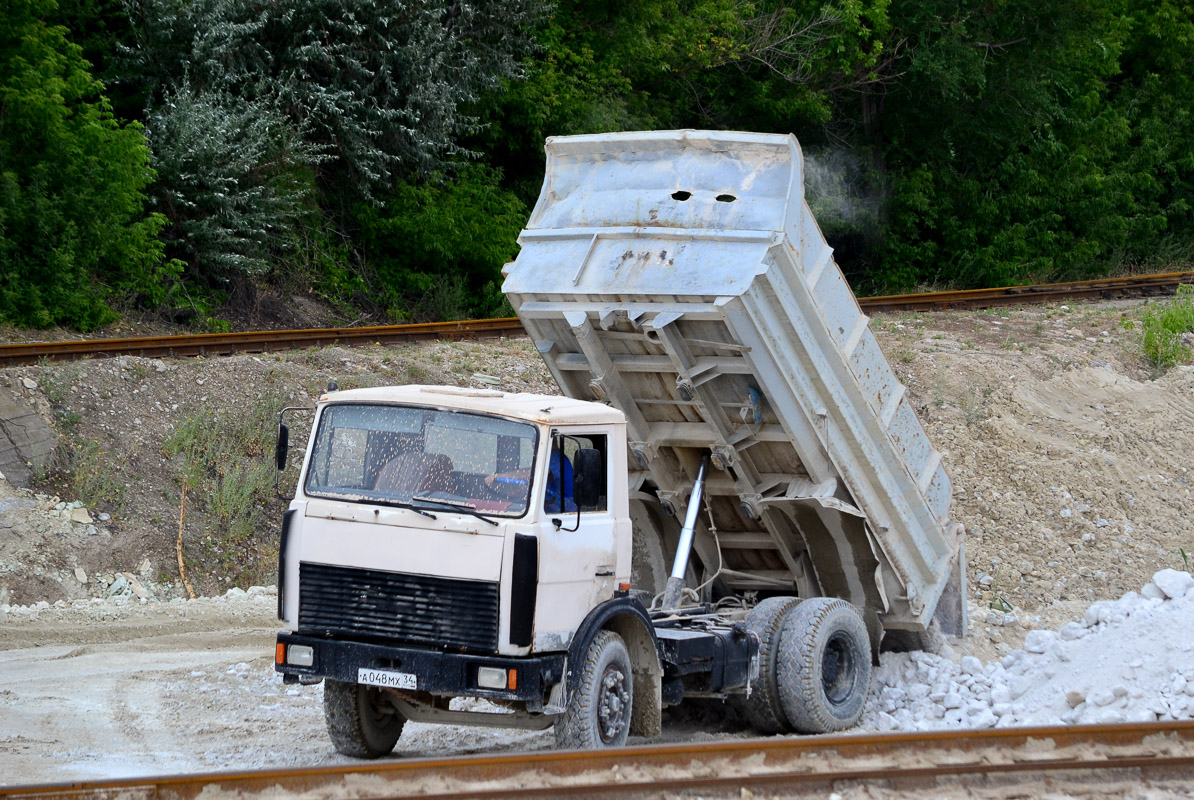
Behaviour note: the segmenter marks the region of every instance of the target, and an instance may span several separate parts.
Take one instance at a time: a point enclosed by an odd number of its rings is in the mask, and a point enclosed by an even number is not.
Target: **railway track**
[[[68,360],[123,355],[159,357],[214,356],[248,352],[268,352],[337,344],[346,346],[444,339],[485,338],[522,335],[522,326],[515,317],[466,321],[346,328],[265,331],[70,341],[0,344],[0,365],[11,366],[37,363],[42,360]],[[860,298],[859,303],[865,311],[926,311],[1003,306],[1064,300],[1133,297],[1172,294],[1179,283],[1194,282],[1194,272],[1175,272],[1162,274],[1057,284]]]
[[[824,796],[861,782],[899,796],[920,797],[939,789],[975,791],[983,798],[1038,796],[1047,792],[1102,797],[1120,787],[1194,793],[1194,722],[1079,727],[1015,728],[979,731],[852,735],[744,740],[621,748],[612,750],[406,760],[316,768],[199,775],[0,788],[0,800],[224,800],[303,796],[307,800],[395,798],[606,798],[749,797],[763,792],[772,797]]]

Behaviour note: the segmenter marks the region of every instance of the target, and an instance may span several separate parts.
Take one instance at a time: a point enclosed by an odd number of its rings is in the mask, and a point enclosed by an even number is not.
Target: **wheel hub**
[[[826,697],[831,703],[840,704],[849,698],[853,690],[856,670],[848,640],[844,634],[837,633],[827,642],[823,652],[821,667],[822,688]]]
[[[604,671],[600,685],[598,700],[598,712],[599,730],[602,741],[608,744],[616,739],[627,724],[627,713],[629,709],[629,694],[625,675],[620,668],[611,665]]]

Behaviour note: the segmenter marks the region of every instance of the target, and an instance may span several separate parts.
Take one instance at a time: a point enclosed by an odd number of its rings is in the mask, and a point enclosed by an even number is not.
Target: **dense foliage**
[[[1086,277],[1133,269],[1187,268],[1194,255],[1194,8],[1190,0],[829,0],[359,0],[59,0],[2,1],[6,12],[0,52],[0,318],[21,324],[95,326],[109,319],[111,302],[166,308],[199,297],[215,302],[249,283],[308,289],[385,319],[426,319],[502,313],[499,276],[542,180],[542,141],[548,135],[633,129],[698,127],[795,133],[806,150],[809,200],[856,291],[896,291],[925,286],[971,287]]]
[[[52,7],[48,0],[6,0],[0,35],[0,319],[27,326],[71,325],[87,331],[116,317],[107,301],[120,294],[158,296],[160,282],[172,266],[162,264],[161,219],[143,214],[144,193],[153,177],[145,140],[139,126],[118,124],[77,46],[69,42],[66,29],[46,23],[45,17]]]

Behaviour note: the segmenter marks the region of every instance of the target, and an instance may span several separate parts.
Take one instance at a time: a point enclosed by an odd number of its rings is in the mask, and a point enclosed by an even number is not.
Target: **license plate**
[[[367,685],[398,689],[411,690],[416,690],[416,676],[412,674],[385,670],[359,668],[358,673],[358,683]]]

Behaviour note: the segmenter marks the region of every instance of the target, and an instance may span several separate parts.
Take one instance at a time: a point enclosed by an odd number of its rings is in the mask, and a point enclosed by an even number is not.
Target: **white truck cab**
[[[611,468],[625,463],[625,420],[620,411],[599,404],[560,397],[436,386],[404,386],[332,392],[319,399],[310,446],[289,511],[282,594],[285,629],[399,638],[410,643],[511,656],[566,649],[586,615],[630,579],[631,532],[624,469]],[[426,612],[415,618],[395,613],[403,603],[419,603]],[[389,600],[360,596],[386,582]]]

